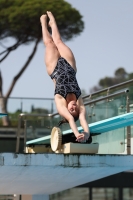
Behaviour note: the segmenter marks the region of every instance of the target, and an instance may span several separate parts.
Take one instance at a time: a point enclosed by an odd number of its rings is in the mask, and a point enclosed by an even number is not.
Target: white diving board
[[[129,112],[131,113],[128,113],[114,117],[107,119],[96,122],[89,124],[88,124],[90,131],[90,132],[92,136],[95,135],[111,131],[117,129],[132,125],[133,125],[133,112]],[[26,145],[35,144],[50,144],[50,141],[51,135],[49,135],[37,139],[31,140],[26,142]],[[67,130],[62,132],[63,135],[70,134],[73,132],[71,129]],[[83,131],[82,127],[78,127],[78,131],[81,132]]]
[[[3,117],[8,115],[5,113],[0,113],[0,118],[2,118]]]

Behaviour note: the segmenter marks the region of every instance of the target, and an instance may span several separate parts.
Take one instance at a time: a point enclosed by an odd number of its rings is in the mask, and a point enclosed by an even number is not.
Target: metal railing
[[[102,93],[105,92],[107,92],[107,95],[109,95],[109,93],[112,89],[116,89],[117,88],[118,89],[120,87],[125,86],[131,83],[133,83],[133,79],[131,79],[131,80],[123,82],[123,83],[118,84],[102,89],[88,95],[83,96],[82,98],[85,99],[87,98],[91,99],[91,97]]]
[[[116,93],[109,95],[99,98],[92,100],[91,100],[88,102],[84,103],[85,106],[90,104],[98,102],[104,100],[117,96],[121,94],[125,94],[129,92],[129,89],[126,89],[122,90]]]
[[[22,119],[24,117],[47,117],[52,118],[57,115],[59,115],[59,113],[49,114],[29,114],[21,113],[18,118],[18,129],[17,136],[16,149],[16,153],[20,152],[19,151],[20,137],[20,131]],[[109,98],[112,98],[118,96],[125,93],[126,97],[127,112],[130,112],[129,99],[128,94],[129,90],[127,89],[123,89],[125,90],[122,90],[113,94],[109,95],[99,98],[90,101],[85,103],[85,106],[89,105],[96,103],[100,101],[107,100],[108,102]],[[131,131],[129,127],[127,134],[127,139],[128,143],[127,144],[128,154],[130,154],[131,152],[130,148],[131,149],[130,145],[131,141],[130,142],[131,135]],[[24,121],[24,147],[26,143],[26,124]]]
[[[60,115],[58,113],[50,114],[31,114],[21,113],[20,115],[19,113],[18,122],[18,127],[17,136],[16,149],[16,153],[20,152],[19,151],[20,137],[20,132],[22,120],[22,117],[47,117],[51,118],[57,115]],[[25,121],[24,122],[24,145],[25,147],[26,139],[26,127],[27,129]]]
[[[28,110],[35,109],[41,106],[43,108],[41,109],[46,109],[50,111],[51,113],[55,112],[55,107],[54,98],[43,98],[27,97],[10,97],[6,98],[4,97],[0,97],[0,103],[2,106],[0,108],[1,112],[3,112],[3,109],[7,110],[8,113],[13,113],[17,111],[15,110],[19,110],[21,112],[32,112]]]
[[[51,104],[49,108],[50,111],[51,109],[51,113],[53,113],[52,110],[55,110],[53,108],[55,104],[54,103],[54,98],[43,98],[27,97],[11,97],[7,98],[8,103],[10,99],[11,100],[14,100],[12,101],[19,100],[19,108],[15,108],[21,110],[21,112],[26,112],[22,109],[24,109],[25,100],[27,100],[26,103],[28,100],[32,100],[33,103],[34,99],[36,101],[45,101],[43,102],[47,101],[51,102]],[[133,83],[133,79],[130,80],[119,84],[114,85],[104,89],[100,90],[97,91],[87,95],[83,96],[82,97],[85,102],[87,98],[90,100],[91,100],[91,98],[97,95],[99,95],[103,93],[103,92],[107,92],[107,95],[109,95],[109,93],[114,89],[118,89],[119,91],[119,88],[130,84]],[[2,99],[4,99],[4,97],[0,97],[0,101]],[[11,107],[13,107],[12,104]]]

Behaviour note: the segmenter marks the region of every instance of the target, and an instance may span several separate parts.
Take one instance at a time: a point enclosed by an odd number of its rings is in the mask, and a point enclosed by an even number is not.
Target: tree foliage
[[[115,85],[116,84],[118,84],[131,79],[131,77],[130,79],[131,75],[127,73],[125,69],[122,67],[118,68],[114,73],[114,77],[106,77],[99,80],[99,86],[102,88],[104,88]]]
[[[122,67],[118,68],[114,73],[114,77],[106,77],[99,80],[99,82],[98,86],[94,86],[91,90],[91,93],[95,92],[102,89],[107,88],[114,85],[127,81],[133,79],[133,73],[127,73],[125,69]],[[121,89],[127,87],[129,88],[129,96],[131,101],[133,101],[133,85],[129,84],[125,85],[127,86],[122,86],[118,89]]]
[[[115,72],[115,77],[119,79],[126,79],[127,75],[127,73],[123,67],[118,68]]]
[[[129,80],[133,79],[133,73],[127,73],[125,69],[122,67],[119,68],[115,70],[117,71],[114,72],[114,76],[112,77],[105,77],[99,80],[98,85],[93,87],[92,89],[91,87],[91,93],[102,89],[105,88],[121,83]]]
[[[0,38],[1,39],[8,37],[13,37],[17,40],[20,40],[25,42],[31,42],[37,38],[41,38],[42,36],[41,28],[40,23],[40,16],[48,11],[52,11],[57,21],[58,27],[60,31],[62,37],[66,40],[70,39],[76,35],[83,31],[84,25],[83,20],[82,22],[82,17],[78,11],[74,8],[71,7],[71,5],[63,0],[18,0],[8,0],[10,1],[4,0],[0,0]]]

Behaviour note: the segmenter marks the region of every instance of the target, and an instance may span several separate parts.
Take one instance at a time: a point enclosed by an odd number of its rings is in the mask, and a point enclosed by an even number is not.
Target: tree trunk
[[[7,99],[3,97],[0,97],[0,101],[1,113],[7,113]],[[3,126],[9,126],[10,124],[9,117],[8,116],[4,116],[3,118],[2,116],[2,120]]]
[[[40,39],[39,37],[36,41],[33,49],[32,52],[28,58],[25,64],[24,65],[15,77],[14,77],[12,82],[6,95],[5,96],[7,99],[9,97],[16,83],[23,73],[27,68],[29,64],[33,58],[37,50],[37,47],[40,40]]]
[[[2,91],[3,82],[1,72],[0,70],[0,101],[1,113],[7,113],[7,98],[3,97],[3,89]],[[9,126],[10,122],[9,124],[9,117],[7,116],[3,117],[2,116],[2,120],[3,126]]]
[[[37,50],[37,47],[40,40],[40,38],[38,38],[35,43],[34,47],[31,53],[26,62],[19,72],[14,78],[8,91],[6,95],[3,95],[2,86],[3,81],[2,80],[2,76],[0,71],[0,102],[1,112],[3,113],[7,113],[7,102],[10,95],[17,81],[26,69],[33,58]],[[8,116],[4,116],[6,117],[2,117],[3,126],[8,126],[10,125],[10,121]]]

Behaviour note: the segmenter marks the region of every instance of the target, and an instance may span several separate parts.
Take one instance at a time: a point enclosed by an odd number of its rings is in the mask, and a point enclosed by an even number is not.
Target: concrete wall
[[[105,155],[69,154],[63,155],[65,154],[52,154],[48,153],[42,154],[22,154],[4,153],[0,155],[0,194],[21,194],[41,195],[43,194],[47,195],[52,194],[74,187],[106,177],[115,174],[125,171],[132,170],[133,168],[133,155]]]

